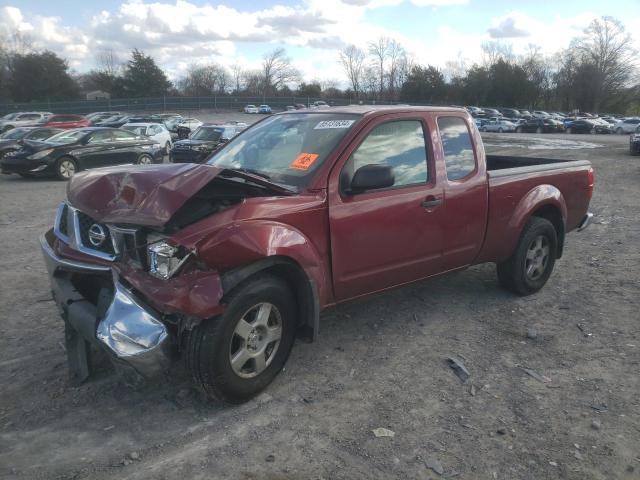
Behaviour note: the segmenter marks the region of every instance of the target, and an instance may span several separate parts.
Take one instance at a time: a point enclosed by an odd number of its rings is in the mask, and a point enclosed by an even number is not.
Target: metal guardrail
[[[308,105],[316,101],[322,100],[333,106],[341,106],[360,103],[367,104],[394,104],[402,102],[382,101],[377,101],[373,99],[355,99],[341,98],[333,99],[291,96],[287,97],[253,97],[218,95],[200,97],[158,97],[88,100],[81,100],[58,102],[0,103],[0,114],[23,111],[46,111],[54,113],[69,113],[84,114],[97,111],[164,112],[211,109],[216,110],[235,110],[240,111],[245,105],[252,104],[256,105],[267,104],[276,109],[282,109],[298,103]]]

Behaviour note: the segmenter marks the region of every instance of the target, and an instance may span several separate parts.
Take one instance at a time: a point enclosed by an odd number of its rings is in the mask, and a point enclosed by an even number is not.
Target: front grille
[[[109,229],[106,225],[98,223],[89,216],[79,211],[76,211],[77,219],[79,227],[80,239],[81,243],[85,248],[99,251],[111,255],[115,254],[113,243]],[[94,229],[93,235],[91,234],[90,229]],[[93,243],[98,243],[99,240],[101,242],[97,245]]]

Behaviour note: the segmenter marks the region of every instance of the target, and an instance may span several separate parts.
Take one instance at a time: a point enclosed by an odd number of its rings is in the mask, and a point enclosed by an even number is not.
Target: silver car
[[[0,131],[3,132],[18,127],[35,126],[39,124],[44,123],[47,118],[53,114],[49,112],[22,112],[7,120],[0,119]]]
[[[614,125],[614,131],[618,134],[627,134],[635,132],[636,128],[640,125],[640,118],[628,118],[621,120]]]
[[[497,132],[501,133],[506,132],[514,132],[517,126],[516,124],[507,120],[499,119],[491,119],[479,128],[480,130],[486,132]]]

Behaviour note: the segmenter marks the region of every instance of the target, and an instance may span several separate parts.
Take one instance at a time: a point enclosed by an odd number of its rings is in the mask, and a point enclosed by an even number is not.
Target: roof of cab
[[[340,114],[349,114],[370,115],[380,113],[422,112],[451,112],[468,113],[464,108],[456,107],[428,106],[392,105],[351,105],[347,106],[339,106],[326,109],[308,109],[292,111],[279,112],[278,115],[287,114]]]

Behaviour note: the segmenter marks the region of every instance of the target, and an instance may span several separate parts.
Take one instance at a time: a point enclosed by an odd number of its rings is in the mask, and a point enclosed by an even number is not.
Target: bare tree
[[[358,97],[361,91],[361,86],[365,65],[365,52],[354,45],[349,45],[342,50],[339,55],[339,60],[350,83],[355,96]]]
[[[381,36],[374,42],[369,43],[369,53],[373,58],[377,70],[378,82],[379,99],[382,99],[384,91],[385,81],[385,62],[389,54],[389,45],[390,41],[389,38]]]
[[[204,66],[192,65],[188,68],[187,75],[178,82],[178,86],[186,95],[193,96],[201,96],[210,95],[216,93],[221,93],[225,91],[228,85],[229,79],[229,75],[224,67],[217,64],[212,64]]]
[[[300,72],[292,66],[290,58],[286,56],[286,51],[282,48],[278,48],[264,55],[261,69],[263,84],[263,94],[276,91],[290,83],[295,82],[300,80],[301,76]]]
[[[487,42],[483,42],[481,46],[482,52],[482,65],[487,68],[501,60],[508,62],[512,62],[514,59],[513,49],[511,44],[507,44],[497,41],[491,41]]]
[[[405,50],[399,42],[391,38],[388,43],[388,60],[389,58],[388,67],[388,87],[391,98],[395,100],[398,97],[400,88],[402,84],[400,77],[400,71],[402,63],[406,62],[407,54]]]
[[[231,74],[234,87],[236,93],[240,92],[242,86],[242,82],[244,74],[244,69],[237,63],[231,66]]]
[[[109,48],[99,51],[96,56],[96,62],[98,67],[98,71],[106,74],[112,76],[116,76],[121,73],[122,67],[122,62],[114,50]]]
[[[636,74],[637,63],[635,59],[636,51],[633,47],[633,40],[631,34],[627,32],[621,22],[611,17],[607,16],[594,20],[585,31],[585,35],[574,42],[574,46],[581,57],[582,61],[591,64],[595,73],[592,83],[594,91],[594,110],[599,111],[600,106],[607,97],[614,95],[627,86]]]

